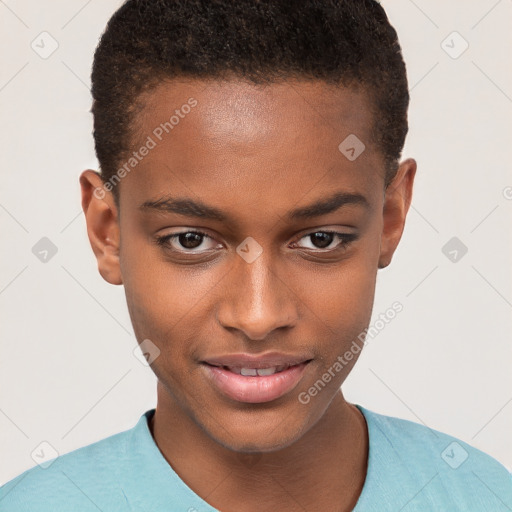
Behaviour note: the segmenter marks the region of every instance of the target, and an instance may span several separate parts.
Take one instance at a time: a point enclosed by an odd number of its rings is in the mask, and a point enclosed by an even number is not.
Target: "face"
[[[359,355],[341,365],[335,365],[370,323],[377,269],[388,265],[399,241],[410,201],[415,167],[413,159],[402,163],[396,178],[385,193],[383,160],[370,138],[372,121],[370,105],[365,93],[314,82],[293,82],[263,86],[234,81],[188,81],[163,83],[144,97],[144,108],[137,120],[137,136],[132,148],[139,153],[119,182],[120,204],[118,211],[110,192],[100,199],[91,192],[102,183],[94,172],[86,170],[81,179],[89,235],[104,279],[114,284],[123,284],[136,338],[147,350],[166,402],[175,414],[190,419],[219,444],[237,450],[273,451],[295,442],[324,416]],[[338,145],[351,135],[353,144]],[[327,371],[332,376],[318,386]]]

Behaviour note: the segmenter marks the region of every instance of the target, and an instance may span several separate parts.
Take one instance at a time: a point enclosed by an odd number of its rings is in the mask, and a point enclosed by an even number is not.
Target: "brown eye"
[[[195,249],[201,245],[203,237],[199,234],[195,232],[190,232],[186,233],[178,234],[176,239],[184,248],[191,249]]]
[[[207,234],[197,231],[192,231],[188,231],[156,237],[156,244],[168,250],[175,252],[189,253],[193,254],[203,252],[215,248],[207,245],[205,246],[205,242],[209,240],[213,241],[213,239]]]
[[[310,235],[312,243],[318,248],[322,249],[327,247],[331,244],[333,239],[335,235],[332,233],[321,232],[317,232]]]
[[[326,252],[347,248],[351,242],[357,239],[357,235],[353,233],[343,233],[332,231],[315,231],[317,232],[310,233],[301,238],[301,240],[306,239],[304,240],[310,239],[312,246],[307,247],[303,245],[298,247]]]

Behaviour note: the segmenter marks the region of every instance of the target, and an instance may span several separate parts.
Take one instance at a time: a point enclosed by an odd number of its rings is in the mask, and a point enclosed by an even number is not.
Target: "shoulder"
[[[76,510],[85,511],[102,509],[112,511],[120,510],[119,503],[125,502],[122,490],[118,484],[119,480],[118,476],[128,462],[126,446],[134,427],[54,458],[27,470],[0,487],[0,511],[16,512],[37,510],[41,512],[60,510]]]
[[[380,414],[364,409],[365,418],[373,423],[373,428],[378,428],[390,447],[397,451],[402,451],[407,460],[411,460],[411,456],[416,456],[426,463],[430,462],[444,471],[451,469],[474,470],[483,469],[497,475],[504,476],[507,480],[511,475],[504,466],[491,456],[461,440],[450,435],[431,428],[425,425],[407,420]]]
[[[505,503],[512,508],[512,475],[502,464],[489,455],[463,441],[445,433],[432,429],[425,425],[406,420],[377,413],[358,406],[365,417],[370,434],[374,438],[370,442],[370,456],[376,466],[385,467],[388,474],[405,482],[411,482],[413,489],[425,483],[425,496],[431,495],[433,502],[441,495],[446,500],[468,504],[467,510],[494,510],[487,504],[497,502],[501,508]],[[479,501],[483,503],[481,509],[474,508]]]

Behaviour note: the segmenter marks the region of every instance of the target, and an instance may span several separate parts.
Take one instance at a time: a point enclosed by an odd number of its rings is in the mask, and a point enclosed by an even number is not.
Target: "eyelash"
[[[348,249],[349,245],[357,239],[358,235],[350,233],[343,233],[331,230],[316,230],[302,236],[299,240],[318,233],[330,234],[338,236],[342,241],[333,249],[305,249],[316,253],[330,253]],[[200,251],[194,252],[194,250],[177,250],[169,246],[172,239],[176,239],[181,235],[192,233],[208,238],[213,238],[204,232],[193,230],[185,231],[168,235],[156,236],[156,244],[159,246],[174,252],[193,255],[200,254],[208,251]]]

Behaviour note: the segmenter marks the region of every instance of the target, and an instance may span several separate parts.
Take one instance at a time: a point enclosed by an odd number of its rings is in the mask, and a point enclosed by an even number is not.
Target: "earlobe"
[[[387,267],[390,263],[403,233],[406,218],[412,198],[413,184],[417,166],[415,159],[407,159],[401,163],[393,180],[388,187],[385,194],[383,210],[383,227],[381,239],[380,255],[378,265],[379,269]]]
[[[123,283],[122,278],[119,257],[120,234],[117,208],[112,193],[104,189],[101,177],[98,173],[92,170],[85,170],[80,176],[80,182],[82,198],[82,207],[86,220],[88,238],[98,263],[98,269],[102,277],[109,283],[118,285]]]

